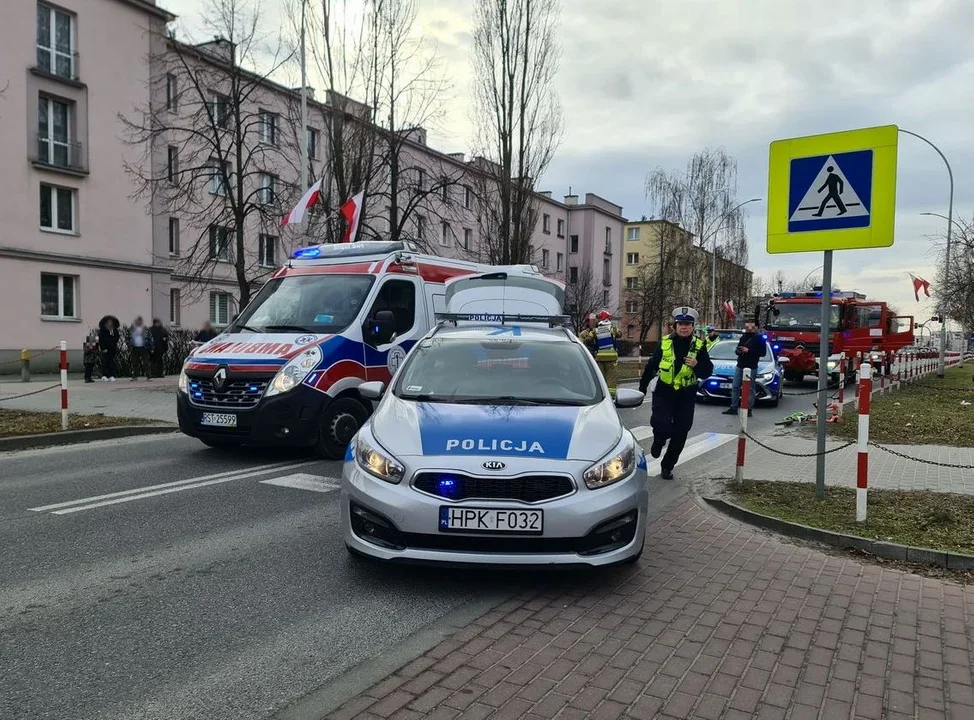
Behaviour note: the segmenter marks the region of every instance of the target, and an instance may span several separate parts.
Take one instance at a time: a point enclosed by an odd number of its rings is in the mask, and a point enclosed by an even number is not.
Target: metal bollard
[[[30,382],[30,354],[29,349],[24,348],[21,353],[21,381],[25,383]]]
[[[743,482],[743,475],[745,458],[747,421],[748,417],[751,385],[751,369],[745,368],[743,372],[743,379],[740,398],[739,411],[740,428],[739,433],[735,476],[735,480],[738,484]]]
[[[856,522],[865,522],[867,518],[868,462],[869,415],[872,390],[871,365],[863,364],[860,369],[860,395],[858,435],[857,476],[856,505]]]
[[[67,430],[69,426],[68,409],[68,397],[67,374],[68,370],[67,351],[67,342],[62,340],[59,344],[60,356],[60,373],[61,395],[61,408],[62,430]]]

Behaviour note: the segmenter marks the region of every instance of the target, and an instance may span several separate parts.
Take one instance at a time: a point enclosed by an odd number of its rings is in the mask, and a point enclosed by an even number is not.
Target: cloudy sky
[[[629,219],[652,213],[644,191],[645,175],[656,167],[680,170],[694,152],[711,145],[723,147],[739,161],[739,198],[767,197],[768,144],[776,139],[893,123],[931,138],[948,157],[955,172],[955,215],[974,215],[974,52],[969,33],[974,26],[974,3],[970,0],[648,0],[564,0],[559,37],[563,50],[558,86],[567,122],[565,138],[542,185],[556,195],[593,192],[622,205]],[[834,255],[836,284],[896,303],[900,310],[928,318],[934,304],[916,304],[907,272],[933,278],[931,242],[947,228],[944,219],[920,216],[920,212],[948,213],[947,172],[936,153],[917,139],[900,134],[895,245],[887,250],[841,252]],[[447,113],[431,144],[445,151],[469,151],[470,50],[474,0],[421,0],[417,30],[436,44],[454,92]],[[765,252],[765,203],[749,205],[750,264],[758,275],[769,278],[779,268],[799,280],[822,264],[820,254],[770,256]],[[183,27],[192,31],[200,0],[159,0],[159,4],[182,16]],[[263,0],[269,25],[282,23],[284,0]]]

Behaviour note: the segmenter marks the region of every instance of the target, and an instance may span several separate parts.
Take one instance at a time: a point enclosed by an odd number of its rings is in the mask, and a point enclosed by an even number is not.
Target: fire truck
[[[840,368],[839,358],[843,352],[848,359],[860,353],[874,363],[882,362],[882,353],[899,350],[914,343],[914,317],[895,315],[886,302],[867,300],[864,294],[853,291],[832,291],[830,305],[830,332],[827,370],[833,382],[839,382]],[[822,289],[816,288],[809,292],[781,293],[768,301],[765,311],[765,326],[768,338],[779,357],[788,359],[784,366],[784,378],[790,381],[802,381],[806,375],[818,375],[819,367]],[[854,361],[846,364],[846,382],[855,374]]]

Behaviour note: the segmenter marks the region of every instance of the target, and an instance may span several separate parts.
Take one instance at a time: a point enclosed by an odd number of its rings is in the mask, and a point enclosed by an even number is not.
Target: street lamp
[[[806,283],[813,273],[817,272],[819,270],[824,269],[824,264],[823,266],[819,266],[808,273],[803,280],[800,287],[804,288]]]
[[[949,179],[949,208],[948,206],[946,245],[944,266],[946,275],[950,265],[951,235],[953,223],[952,217],[953,211],[954,181],[951,167],[946,157],[936,145],[926,138],[911,131],[898,128],[900,132],[916,137],[926,143],[937,152],[945,164]],[[947,327],[943,297],[941,292],[939,304],[940,314],[945,316],[941,328],[941,343],[937,373],[938,377],[943,378],[945,374],[945,362],[947,339]]]
[[[745,205],[756,202],[760,202],[762,198],[753,198],[743,202],[728,211],[718,218],[716,226],[713,231],[714,241],[714,245],[712,255],[712,270],[710,294],[711,304],[711,323],[716,325],[719,314],[716,299],[716,271],[717,265],[716,261],[717,241],[717,236],[723,222],[730,216]],[[706,237],[703,244],[706,245]]]

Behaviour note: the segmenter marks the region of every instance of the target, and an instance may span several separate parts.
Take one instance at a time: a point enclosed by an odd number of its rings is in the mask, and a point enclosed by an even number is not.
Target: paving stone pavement
[[[176,376],[133,382],[129,379],[119,379],[114,383],[97,382],[85,385],[82,376],[71,375],[68,384],[70,412],[89,414],[100,413],[111,416],[147,418],[176,424]],[[9,399],[15,396],[60,383],[58,376],[34,376],[29,384],[14,381],[0,383],[0,408],[40,411],[60,411],[60,395],[57,388],[23,398]]]
[[[974,717],[974,588],[856,561],[778,539],[717,515],[687,497],[671,507],[652,527],[643,558],[633,567],[582,575],[575,591],[543,589],[526,593],[493,610],[330,715],[331,720],[383,718],[608,719],[692,718],[730,720],[936,719],[969,720]]]

